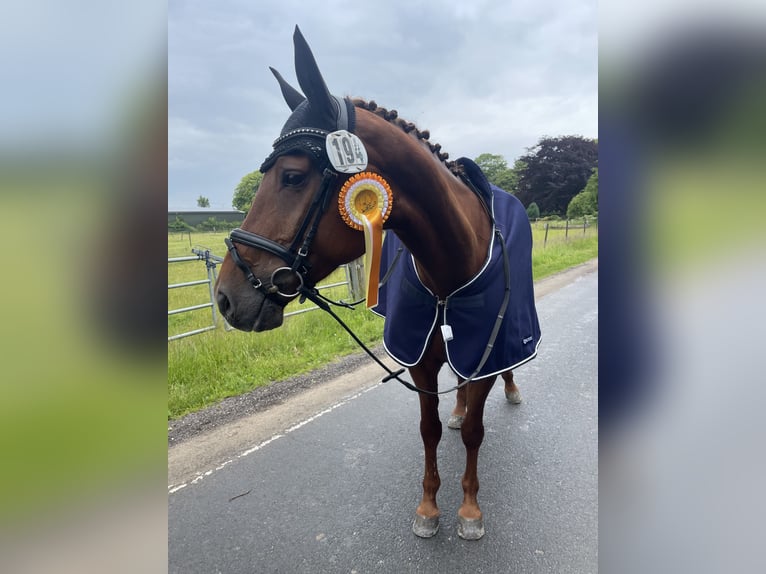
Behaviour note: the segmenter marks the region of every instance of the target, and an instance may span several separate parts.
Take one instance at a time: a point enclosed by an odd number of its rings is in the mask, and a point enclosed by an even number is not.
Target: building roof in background
[[[231,209],[221,209],[201,208],[197,207],[193,208],[174,208],[168,207],[168,213],[196,213],[203,214],[208,213],[212,215],[224,213],[229,214],[244,214],[245,212],[239,210]]]

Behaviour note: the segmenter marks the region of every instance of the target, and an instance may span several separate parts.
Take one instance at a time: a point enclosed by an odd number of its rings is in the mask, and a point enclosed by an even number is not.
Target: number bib
[[[368,159],[367,153],[363,143],[359,137],[345,130],[340,130],[329,133],[326,138],[326,148],[328,157],[334,169],[339,172],[344,173],[357,173],[362,171],[367,167]]]

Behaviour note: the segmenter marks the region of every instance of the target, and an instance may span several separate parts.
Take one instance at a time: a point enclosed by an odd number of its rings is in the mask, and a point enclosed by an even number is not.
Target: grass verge
[[[534,277],[536,281],[561,271],[585,262],[598,256],[598,236],[592,236],[575,240],[568,243],[556,243],[548,246],[544,249],[534,249],[532,257]]]

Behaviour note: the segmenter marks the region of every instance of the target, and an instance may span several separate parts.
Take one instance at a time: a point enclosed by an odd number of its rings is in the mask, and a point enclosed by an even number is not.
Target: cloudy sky
[[[211,208],[230,209],[233,191],[243,175],[258,168],[290,113],[267,66],[274,66],[295,86],[292,34],[297,23],[310,45],[332,93],[341,96],[361,97],[398,111],[400,116],[431,132],[432,139],[454,158],[489,153],[502,155],[510,164],[543,136],[574,135],[597,137],[597,4],[595,0],[391,0],[381,3],[329,0],[319,3],[302,0],[222,0],[211,2],[170,0],[168,7],[169,151],[169,209],[195,208],[198,195],[210,198]]]

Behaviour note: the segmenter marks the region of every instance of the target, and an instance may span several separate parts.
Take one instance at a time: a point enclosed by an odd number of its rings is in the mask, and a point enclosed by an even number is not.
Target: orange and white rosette
[[[365,232],[365,267],[367,284],[366,295],[366,305],[368,309],[378,304],[378,286],[382,245],[382,228],[392,209],[393,198],[390,186],[380,175],[370,172],[361,172],[348,179],[341,188],[338,200],[340,215],[351,228]]]

